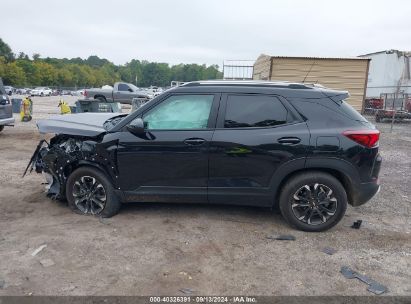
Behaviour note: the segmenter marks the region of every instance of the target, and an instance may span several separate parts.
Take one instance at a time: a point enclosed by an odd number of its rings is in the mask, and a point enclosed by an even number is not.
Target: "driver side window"
[[[118,85],[118,91],[129,91],[129,89],[130,89],[128,85],[124,84],[122,84],[122,83]]]
[[[148,130],[173,130],[202,129],[206,129],[208,125],[208,122],[214,97],[214,95],[175,95],[169,97],[151,110],[144,114],[143,118]]]

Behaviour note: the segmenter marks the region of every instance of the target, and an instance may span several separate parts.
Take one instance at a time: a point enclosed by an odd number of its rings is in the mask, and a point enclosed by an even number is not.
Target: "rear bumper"
[[[353,198],[352,203],[351,201],[352,206],[359,206],[366,203],[367,202],[375,196],[380,190],[380,185],[376,182],[371,182],[369,183],[362,183],[357,186],[354,192]]]
[[[363,183],[354,183],[353,185],[354,191],[352,191],[351,204],[354,206],[359,206],[367,202],[375,196],[380,190],[379,180],[378,178],[382,162],[382,158],[380,154],[377,154],[374,160],[373,165],[371,169],[370,176],[370,181]]]
[[[15,120],[12,116],[11,118],[0,119],[0,125],[7,125],[12,124],[16,121]]]

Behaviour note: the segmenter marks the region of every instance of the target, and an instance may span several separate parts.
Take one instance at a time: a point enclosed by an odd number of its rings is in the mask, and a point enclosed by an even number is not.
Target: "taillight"
[[[86,98],[87,96],[87,92],[88,91],[84,90],[83,94]]]
[[[369,129],[371,130],[352,130],[344,131],[343,134],[344,135],[354,141],[368,148],[371,148],[377,145],[379,140],[380,133],[381,132],[377,130],[373,130]]]

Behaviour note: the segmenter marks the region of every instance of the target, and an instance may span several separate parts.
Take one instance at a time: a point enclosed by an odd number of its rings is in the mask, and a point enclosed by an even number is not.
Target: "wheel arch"
[[[285,184],[293,177],[302,173],[311,172],[317,172],[328,173],[337,179],[343,186],[347,194],[348,201],[351,205],[355,198],[355,191],[354,185],[360,183],[360,178],[353,165],[346,161],[338,159],[319,159],[314,161],[307,159],[304,166],[296,168],[296,164],[289,165],[285,168],[276,171],[273,178],[272,188],[274,195],[273,207],[277,208],[281,192]]]
[[[98,94],[97,93],[94,97],[94,99],[105,99],[103,100],[107,101],[107,99],[104,95]]]
[[[97,163],[85,160],[79,160],[79,161],[72,163],[68,166],[65,169],[65,171],[66,181],[70,175],[76,170],[80,168],[87,167],[93,168],[96,169],[105,175],[106,179],[107,178],[114,188],[116,187],[116,183],[114,181],[112,177],[104,167]]]
[[[66,185],[73,185],[73,179],[75,182],[75,175],[73,178],[73,173],[77,170],[82,169],[86,169],[88,171],[95,171],[91,175],[97,176],[96,178],[101,180],[99,182],[103,184],[103,189],[105,190],[106,198],[105,202],[106,204],[103,208],[99,213],[95,213],[91,212],[91,214],[97,215],[104,217],[110,217],[118,213],[121,205],[121,200],[122,198],[115,189],[110,176],[103,167],[97,164],[90,162],[78,162],[72,166],[72,170],[66,181]],[[71,195],[67,195],[67,199],[69,207],[74,211],[79,210],[84,213],[88,213],[88,208],[85,212],[75,205],[74,197],[72,193]],[[109,182],[106,188],[104,185],[104,181],[102,179],[106,180],[105,183]],[[76,177],[83,176],[84,172]],[[89,194],[93,195],[94,191]],[[98,175],[102,175],[99,178]]]

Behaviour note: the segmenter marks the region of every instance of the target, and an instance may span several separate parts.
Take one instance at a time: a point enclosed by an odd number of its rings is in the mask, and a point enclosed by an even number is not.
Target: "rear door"
[[[309,133],[306,125],[284,98],[277,96],[253,94],[223,94],[216,129],[213,136],[210,149],[208,193],[209,203],[222,203],[270,206],[274,200],[271,186],[276,176],[276,171],[283,165],[291,161],[300,161],[303,168],[309,141]]]

